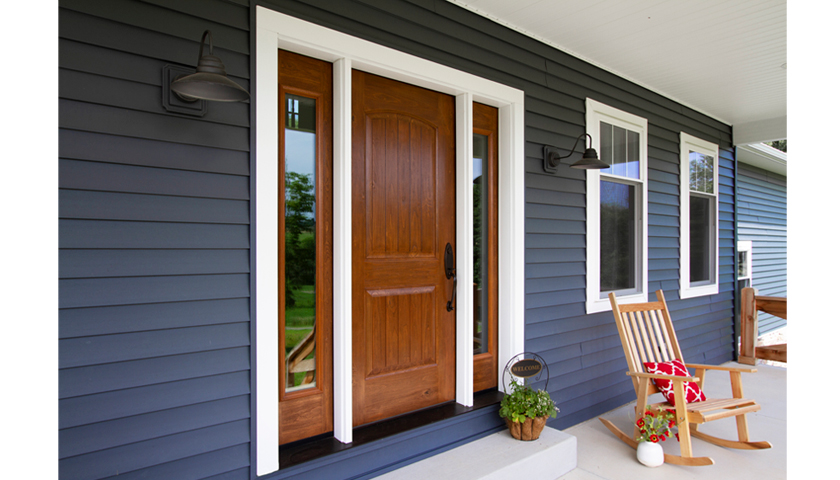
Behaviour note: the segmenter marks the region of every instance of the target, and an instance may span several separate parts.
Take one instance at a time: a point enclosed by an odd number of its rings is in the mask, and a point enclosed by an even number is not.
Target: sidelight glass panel
[[[285,98],[286,111],[285,146],[285,253],[283,266],[285,282],[285,311],[284,319],[286,392],[316,387],[315,329],[316,305],[315,285],[316,255],[315,227],[316,223],[315,199],[316,132],[315,134],[316,103],[314,99],[287,94]]]
[[[600,288],[603,296],[612,291],[638,290],[637,269],[637,203],[637,186],[603,180],[600,183],[600,197],[601,201],[600,216],[601,231],[600,260]]]
[[[473,286],[474,292],[474,354],[484,353],[488,351],[488,293],[487,289],[488,261],[488,234],[487,230],[488,204],[488,137],[484,135],[473,134],[473,248],[474,270]]]

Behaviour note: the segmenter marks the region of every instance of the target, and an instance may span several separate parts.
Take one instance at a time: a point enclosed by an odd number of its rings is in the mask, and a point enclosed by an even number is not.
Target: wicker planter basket
[[[505,419],[507,425],[513,437],[519,440],[530,441],[538,439],[545,425],[548,418],[548,415],[532,419],[528,418],[523,423],[513,422],[509,419]]]

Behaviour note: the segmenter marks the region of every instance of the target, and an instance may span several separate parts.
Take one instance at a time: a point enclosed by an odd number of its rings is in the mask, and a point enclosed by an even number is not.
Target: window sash
[[[586,171],[586,312],[590,314],[610,310],[609,289],[602,289],[601,280],[602,233],[601,218],[601,181],[621,183],[634,188],[636,201],[634,230],[633,261],[634,268],[632,288],[614,290],[623,302],[647,302],[648,264],[648,221],[647,150],[648,120],[588,98],[586,102],[586,133],[592,136],[592,142],[599,150],[599,156],[612,166],[607,169]]]

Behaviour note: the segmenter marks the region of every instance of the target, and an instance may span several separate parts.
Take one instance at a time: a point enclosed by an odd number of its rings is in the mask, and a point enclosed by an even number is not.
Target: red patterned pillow
[[[649,362],[643,364],[650,374],[659,374],[673,376],[679,376],[690,377],[689,373],[685,365],[679,360],[672,360],[674,361],[661,363]],[[692,403],[706,400],[706,397],[696,382],[683,382],[687,403]],[[654,379],[654,383],[670,404],[674,407],[675,403],[673,388],[673,383],[671,380],[659,379]]]

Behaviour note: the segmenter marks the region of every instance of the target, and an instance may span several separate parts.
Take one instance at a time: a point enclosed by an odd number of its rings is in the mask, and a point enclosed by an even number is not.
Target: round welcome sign
[[[523,352],[511,358],[506,365],[504,372],[512,382],[514,377],[521,379],[516,381],[520,383],[533,384],[544,381],[546,385],[541,388],[546,388],[548,383],[549,377],[548,367],[545,361],[539,355],[529,352]],[[505,391],[507,391],[506,386],[509,381],[504,381],[505,387]]]
[[[526,358],[521,360],[520,360],[510,366],[510,373],[515,376],[522,378],[529,378],[538,374],[542,371],[543,367],[541,363],[538,360],[530,358]]]

